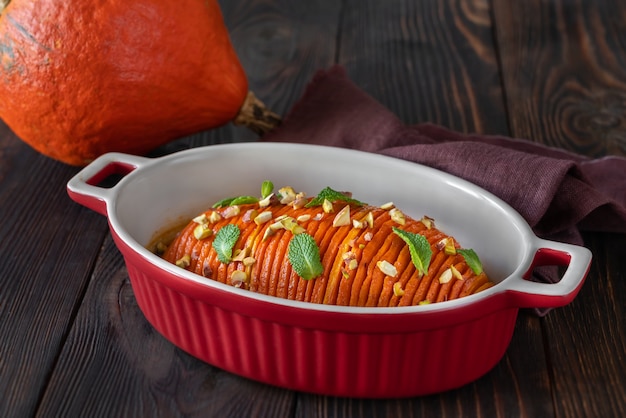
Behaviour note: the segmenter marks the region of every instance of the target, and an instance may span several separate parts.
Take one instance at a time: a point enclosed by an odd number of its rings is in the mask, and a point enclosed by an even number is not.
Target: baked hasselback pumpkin
[[[380,307],[417,305],[451,300],[479,292],[493,285],[483,270],[474,250],[461,248],[454,238],[436,228],[433,218],[412,219],[390,203],[380,206],[372,206],[354,199],[348,194],[326,188],[312,199],[286,186],[274,194],[272,182],[264,182],[261,197],[243,196],[221,201],[189,222],[169,244],[158,242],[155,249],[165,260],[210,279],[264,294],[300,301],[338,305]]]

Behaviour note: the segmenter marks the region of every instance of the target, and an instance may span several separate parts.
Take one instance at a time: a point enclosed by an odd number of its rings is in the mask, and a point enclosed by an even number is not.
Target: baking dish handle
[[[152,159],[121,153],[108,153],[99,157],[85,167],[72,178],[67,185],[67,191],[72,200],[101,214],[107,217],[107,206],[117,183],[110,187],[101,186],[101,183],[107,179],[115,176],[120,177],[124,177],[136,169],[146,165]]]
[[[556,307],[564,306],[572,301],[582,286],[589,271],[592,255],[590,251],[584,247],[563,243],[538,239],[538,245],[530,267],[524,275],[512,281],[507,289],[507,293],[514,298],[514,304],[521,308],[533,308]],[[528,280],[534,269],[542,266],[565,266],[566,270],[560,280],[555,283],[541,283]]]

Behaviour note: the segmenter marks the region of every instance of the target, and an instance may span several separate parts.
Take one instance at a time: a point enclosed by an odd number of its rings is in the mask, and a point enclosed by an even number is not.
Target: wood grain
[[[383,2],[371,1],[346,1],[342,14],[341,39],[338,62],[346,66],[354,82],[394,112],[406,123],[434,122],[462,132],[493,133],[507,134],[506,118],[492,31],[488,0],[468,1],[448,1],[428,0],[416,2],[392,0]]]
[[[509,122],[513,135],[594,157],[606,155],[626,155],[626,23],[626,3],[610,0],[558,0],[550,1],[534,0],[514,2],[503,0],[494,0],[493,4],[499,54],[501,62],[503,83],[506,93]]]
[[[553,370],[553,387],[557,417],[593,417],[626,416],[626,345],[624,308],[626,303],[626,235],[606,234],[586,234],[586,245],[597,255],[585,284],[576,299],[568,306],[551,312],[543,323],[547,337],[547,347],[550,365]]]
[[[63,344],[87,284],[90,272],[106,232],[106,222],[104,218],[70,201],[65,188],[66,183],[76,170],[37,154],[14,136],[4,124],[0,123],[0,226],[0,319],[0,416],[31,416],[45,387],[46,378],[53,368],[57,354]]]

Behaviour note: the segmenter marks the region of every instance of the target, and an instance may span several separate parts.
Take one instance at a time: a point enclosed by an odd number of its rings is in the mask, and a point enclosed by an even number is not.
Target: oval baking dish
[[[263,143],[240,143],[197,148],[154,159],[114,153],[98,158],[68,182],[68,192],[73,200],[106,216],[116,244],[124,258],[138,305],[150,323],[172,343],[203,361],[242,376],[289,389],[333,396],[392,398],[430,394],[462,386],[484,375],[502,358],[510,342],[519,308],[558,307],[571,302],[583,284],[592,259],[588,249],[537,238],[522,217],[503,201],[471,183],[428,167],[371,153],[312,145]],[[498,284],[482,292],[461,299],[419,306],[386,308],[341,307],[285,300],[240,289],[201,277],[167,262],[145,248],[159,231],[194,216],[225,196],[257,195],[260,182],[266,179],[313,195],[326,186],[351,192],[358,199],[377,205],[392,201],[408,215],[417,218],[427,215],[435,219],[439,227],[478,253],[487,274]],[[546,284],[527,280],[534,268],[543,265],[567,266],[558,284]],[[97,185],[113,174],[123,177],[114,187],[106,188]]]

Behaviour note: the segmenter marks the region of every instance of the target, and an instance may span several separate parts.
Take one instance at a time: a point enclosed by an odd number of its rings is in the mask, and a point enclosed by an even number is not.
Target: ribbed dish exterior
[[[210,364],[241,376],[280,387],[319,394],[345,397],[392,398],[425,395],[456,388],[475,380],[490,370],[502,357],[510,342],[517,314],[517,309],[502,310],[478,319],[433,330],[390,334],[325,331],[271,322],[239,314],[235,305],[229,310],[203,302],[174,290],[153,279],[127,260],[127,266],[133,289],[139,306],[148,320],[158,331],[179,348]]]

